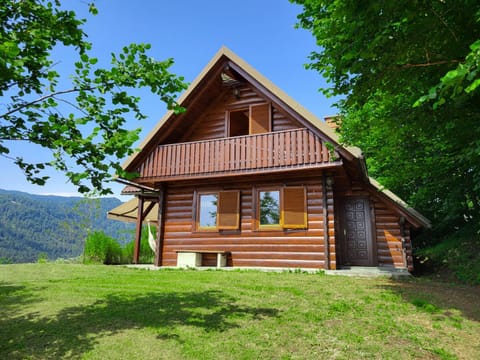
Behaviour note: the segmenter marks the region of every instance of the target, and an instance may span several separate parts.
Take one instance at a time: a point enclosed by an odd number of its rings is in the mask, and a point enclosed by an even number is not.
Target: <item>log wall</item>
[[[228,259],[228,266],[279,267],[325,268],[323,198],[321,177],[314,180],[287,182],[288,186],[303,185],[307,188],[308,229],[300,230],[260,231],[255,229],[255,189],[253,183],[242,183],[231,189],[241,191],[241,223],[240,230],[215,232],[206,232],[196,231],[194,226],[195,196],[195,191],[213,191],[222,189],[207,186],[187,187],[168,187],[166,199],[165,230],[163,253],[163,266],[175,266],[177,259],[176,250],[223,250],[231,253]],[[328,202],[332,211],[329,217],[329,223],[333,226],[334,219],[333,212],[333,199],[330,194]],[[335,257],[334,238],[334,233],[332,230],[330,251]],[[255,186],[282,186],[280,183],[255,183]],[[209,259],[207,255],[204,259],[205,265],[213,265],[214,258]]]
[[[321,172],[318,177],[301,180],[288,180],[281,183],[260,181],[243,182],[225,187],[200,186],[168,186],[166,200],[165,231],[162,266],[176,266],[176,250],[219,250],[232,252],[227,261],[229,266],[325,268],[325,222]],[[413,263],[409,228],[407,223],[404,234],[405,250],[402,245],[402,236],[398,213],[388,207],[383,200],[360,185],[355,185],[335,195],[368,197],[372,208],[374,244],[373,249],[376,266],[381,266],[412,269]],[[308,228],[304,230],[259,231],[255,227],[255,187],[280,186],[306,185],[307,194]],[[195,207],[195,192],[230,190],[240,190],[241,201],[240,230],[231,231],[209,232],[196,231],[194,221]],[[327,208],[329,239],[329,269],[341,268],[341,260],[338,255],[342,245],[342,229],[338,227],[335,232],[335,210],[334,191],[327,189]],[[215,256],[204,256],[204,265],[215,265]],[[407,260],[405,265],[405,252]]]
[[[413,263],[405,264],[405,252],[402,245],[402,236],[399,221],[399,215],[395,213],[390,209],[386,207],[385,203],[377,199],[373,199],[375,213],[376,235],[377,258],[378,260],[379,266],[391,266],[398,268],[410,267]],[[406,247],[407,260],[412,261],[411,243],[408,228],[404,236]]]

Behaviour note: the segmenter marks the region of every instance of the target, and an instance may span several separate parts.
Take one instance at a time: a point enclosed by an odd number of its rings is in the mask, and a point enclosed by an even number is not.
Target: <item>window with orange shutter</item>
[[[263,189],[257,190],[257,219],[256,221],[258,230],[271,230],[294,229],[305,229],[308,227],[307,218],[307,211],[306,188],[303,186],[296,186],[294,187],[282,187]]]
[[[204,193],[199,193],[197,202],[198,206],[197,211],[197,223],[196,227],[198,231],[236,230],[240,228],[240,192],[235,190],[230,191],[223,191]]]
[[[283,228],[297,229],[300,228],[307,228],[307,220],[306,197],[305,187],[284,187],[282,193],[283,198],[282,201],[282,222]]]

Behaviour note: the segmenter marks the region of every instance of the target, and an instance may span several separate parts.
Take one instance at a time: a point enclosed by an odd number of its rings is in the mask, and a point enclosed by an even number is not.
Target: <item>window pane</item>
[[[201,227],[216,227],[217,211],[217,195],[211,194],[206,195],[200,195],[200,205],[199,218],[200,216],[199,225]]]
[[[280,225],[280,191],[260,191],[259,195],[260,205],[260,225]]]

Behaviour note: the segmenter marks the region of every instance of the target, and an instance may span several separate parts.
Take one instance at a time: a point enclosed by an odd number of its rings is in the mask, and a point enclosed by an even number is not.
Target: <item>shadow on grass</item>
[[[464,317],[474,321],[480,322],[480,287],[462,285],[429,280],[430,279],[414,279],[408,280],[392,281],[390,285],[382,286],[385,288],[401,295],[407,301],[419,308],[428,312],[442,312],[448,316],[449,314],[449,309],[456,309],[461,312]]]
[[[9,283],[0,280],[0,318],[3,319],[4,318],[13,312],[17,311],[18,309],[27,304],[41,300],[34,296],[32,292],[28,290],[25,286],[12,285]]]
[[[206,332],[219,332],[238,327],[241,320],[257,320],[278,315],[278,311],[274,309],[235,305],[235,299],[219,291],[204,291],[184,293],[152,293],[131,297],[111,295],[88,306],[65,308],[56,317],[44,318],[35,313],[28,316],[15,316],[15,314],[6,314],[0,321],[0,357],[11,359],[36,358],[78,358],[93,348],[99,338],[115,334],[128,329],[143,328],[150,328],[157,332],[157,339],[171,339],[182,342],[181,336],[176,333],[176,326],[190,326]]]

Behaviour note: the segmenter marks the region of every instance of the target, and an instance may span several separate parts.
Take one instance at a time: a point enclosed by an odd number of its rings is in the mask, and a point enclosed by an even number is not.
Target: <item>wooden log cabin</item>
[[[179,115],[169,111],[142,143],[140,150],[125,162],[124,169],[137,174],[135,179],[128,181],[123,193],[134,195],[134,199],[109,212],[110,218],[137,222],[134,262],[138,263],[142,224],[150,222],[157,227],[155,266],[177,266],[191,260],[192,266],[215,266],[337,269],[348,266],[365,266],[413,269],[411,231],[429,226],[429,221],[420,214],[368,176],[364,157],[359,148],[342,146],[332,126],[317,118],[227,48],[222,47],[178,101],[187,110]]]

